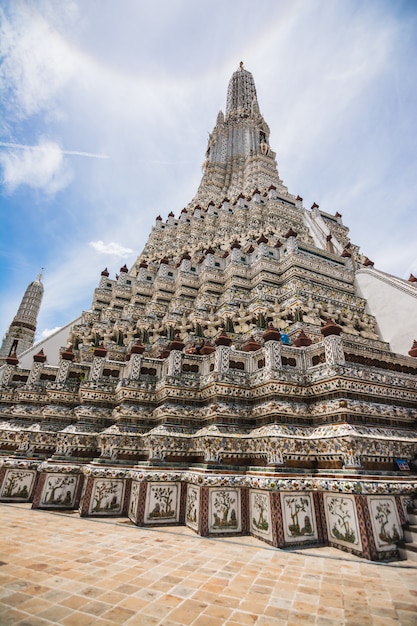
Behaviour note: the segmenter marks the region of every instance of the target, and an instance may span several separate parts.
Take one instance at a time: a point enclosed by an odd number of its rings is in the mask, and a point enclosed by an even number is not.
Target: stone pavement
[[[417,622],[417,568],[415,562],[405,561],[387,564],[375,564],[363,561],[332,548],[317,548],[300,551],[284,551],[271,548],[251,537],[216,539],[201,538],[185,527],[142,529],[133,526],[126,518],[108,519],[79,518],[76,512],[61,513],[31,510],[29,504],[1,504],[0,509],[1,529],[0,550],[0,625],[36,626],[58,624],[69,626],[105,625],[222,626],[254,625],[259,626],[341,625],[362,626],[415,626]]]

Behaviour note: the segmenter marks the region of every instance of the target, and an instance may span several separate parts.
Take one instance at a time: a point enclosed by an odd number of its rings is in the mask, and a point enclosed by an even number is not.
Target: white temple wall
[[[355,282],[360,296],[366,299],[369,312],[375,316],[383,340],[389,342],[393,352],[406,355],[412,346],[413,340],[417,338],[417,287],[405,281],[375,270],[361,269],[356,272]]]

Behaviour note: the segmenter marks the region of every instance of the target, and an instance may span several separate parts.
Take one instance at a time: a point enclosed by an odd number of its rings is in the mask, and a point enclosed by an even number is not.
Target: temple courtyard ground
[[[254,625],[275,626],[313,624],[317,625],[386,626],[394,625],[413,626],[417,625],[417,563],[410,561],[378,564],[367,562],[332,548],[318,548],[288,551],[274,549],[251,537],[216,539],[201,538],[185,527],[141,529],[134,526],[126,518],[82,519],[74,512],[62,513],[31,510],[30,504],[1,504],[0,509],[1,530],[0,545],[0,625],[38,626],[56,623],[69,626],[105,625],[222,626]]]

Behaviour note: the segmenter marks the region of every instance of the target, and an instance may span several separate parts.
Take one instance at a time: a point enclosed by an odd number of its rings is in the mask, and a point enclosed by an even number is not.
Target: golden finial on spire
[[[240,61],[240,70],[243,70],[244,68],[244,62],[242,61]]]

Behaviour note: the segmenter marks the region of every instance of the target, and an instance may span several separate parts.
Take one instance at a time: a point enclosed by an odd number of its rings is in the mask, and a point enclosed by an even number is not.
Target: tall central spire
[[[275,160],[276,154],[271,149],[269,143],[270,130],[259,110],[255,84],[252,73],[244,69],[242,61],[238,70],[234,72],[229,82],[227,93],[226,117],[221,110],[217,117],[217,122],[209,138],[205,157],[203,178],[197,193],[191,204],[207,204],[211,201],[221,203],[225,197],[232,199],[241,194],[248,195],[253,193],[257,188],[260,192],[274,185],[282,195],[288,193],[279,177]]]
[[[226,120],[251,115],[253,103],[257,101],[256,89],[253,77],[251,73],[244,69],[242,61],[239,70],[235,72],[229,82],[227,95],[226,116]]]

